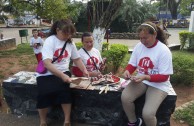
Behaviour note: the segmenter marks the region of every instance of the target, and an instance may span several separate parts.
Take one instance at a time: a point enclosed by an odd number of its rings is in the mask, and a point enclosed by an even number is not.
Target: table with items
[[[121,102],[121,92],[128,82],[122,78],[120,78],[111,74],[106,75],[101,77],[96,80],[93,78],[89,79],[84,77],[80,78],[73,77],[73,80],[71,84],[73,100],[72,107],[72,113],[71,117],[73,122],[83,123],[93,125],[116,126],[123,126],[127,124],[127,118],[123,110]],[[3,86],[3,94],[6,101],[11,111],[11,113],[16,114],[20,116],[25,115],[37,115],[36,104],[37,89],[36,80],[37,73],[33,72],[21,71],[3,81],[2,88]],[[176,98],[177,98],[176,94],[173,89],[172,89],[166,99],[162,103],[159,108],[157,112],[158,126],[170,126],[170,119],[171,115],[174,111],[176,103]],[[63,119],[63,114],[62,109],[58,106],[53,106],[48,115],[51,118],[59,119]],[[136,114],[141,117],[143,105],[144,105],[145,96],[143,95],[135,101],[136,110]]]

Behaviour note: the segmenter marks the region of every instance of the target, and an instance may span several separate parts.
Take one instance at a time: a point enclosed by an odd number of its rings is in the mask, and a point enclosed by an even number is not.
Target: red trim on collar
[[[153,45],[149,47],[146,48],[152,48],[157,45],[158,41],[157,38],[155,42]]]

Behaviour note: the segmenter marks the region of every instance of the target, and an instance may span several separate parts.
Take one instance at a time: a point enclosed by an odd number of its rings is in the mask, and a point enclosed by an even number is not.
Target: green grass
[[[26,43],[18,45],[16,49],[3,51],[0,51],[0,58],[5,58],[9,57],[12,58],[10,57],[18,58],[19,60],[19,65],[24,66],[26,66],[30,64],[36,64],[37,61],[36,60],[33,50],[30,46],[29,43]],[[13,65],[14,63],[12,62],[8,62],[8,64]],[[22,56],[24,56],[29,56],[26,58]],[[32,57],[33,58],[28,58],[28,57]]]
[[[13,55],[14,56],[29,55],[33,54],[33,50],[30,46],[29,43],[26,43],[18,45],[16,49],[12,50],[2,51],[0,51],[0,58],[2,58]]]
[[[191,126],[194,126],[194,103],[193,103],[187,107],[180,110],[175,111],[174,115],[175,119],[180,120],[182,120],[186,122]]]

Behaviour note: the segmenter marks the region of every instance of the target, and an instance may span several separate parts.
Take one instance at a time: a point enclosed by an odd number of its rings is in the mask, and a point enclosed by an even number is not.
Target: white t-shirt
[[[41,43],[39,44],[41,45],[36,48],[33,47],[33,50],[35,54],[36,54],[40,53],[42,48],[43,43],[43,39],[42,41],[41,37],[36,38],[36,40],[33,36],[30,40],[30,46],[32,46],[36,43]]]
[[[79,53],[81,58],[83,62],[86,67],[86,69],[90,72],[96,71],[96,68],[94,63],[95,61],[96,65],[98,68],[99,69],[101,61],[102,63],[102,58],[100,53],[96,48],[92,48],[90,51],[86,51],[90,54],[88,55],[83,49],[82,47],[81,49],[79,49],[78,53]],[[94,62],[92,60],[89,56],[89,55],[93,58]],[[75,64],[72,65],[75,66]]]
[[[57,58],[60,54],[65,43],[65,41],[60,40],[54,35],[53,35],[49,37],[45,40],[42,50],[42,58],[43,60],[48,59],[52,59]],[[53,63],[57,69],[63,72],[68,71],[69,71],[69,67],[70,59],[76,59],[80,57],[78,53],[77,49],[74,43],[73,42],[71,43],[67,43],[64,51],[62,55]],[[40,76],[50,75],[53,74],[49,71],[46,71],[48,72],[44,74],[40,74]]]
[[[173,74],[172,56],[171,52],[167,46],[159,41],[158,41],[156,45],[154,47],[150,48],[145,47],[141,42],[136,45],[131,56],[130,61],[129,59],[129,64],[133,65],[133,66],[137,67],[137,74],[140,75],[149,75],[156,74],[169,75]],[[172,87],[170,81],[168,80],[164,82],[152,82],[145,80],[142,82],[150,86],[157,88],[166,92],[169,92],[169,89]]]

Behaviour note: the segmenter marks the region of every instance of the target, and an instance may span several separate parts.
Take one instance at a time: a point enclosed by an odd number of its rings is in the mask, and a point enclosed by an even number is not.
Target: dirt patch
[[[1,63],[0,70],[0,84],[5,79],[20,71],[34,71],[36,66],[36,62],[33,62],[36,60],[35,57],[29,56],[23,56],[19,57],[5,58],[0,58],[0,65]],[[182,105],[183,104],[192,100],[193,100],[194,96],[194,86],[190,87],[180,86],[174,86],[175,91],[177,94],[177,100],[176,105],[177,107]],[[171,119],[171,126],[189,126],[186,124],[182,124],[178,121],[177,121],[172,118]],[[2,100],[2,105],[0,108],[0,112],[7,112],[8,107],[7,106],[4,100]],[[122,73],[123,69],[119,69],[118,73],[120,73],[116,75],[120,75]],[[28,63],[31,61],[29,61],[30,57],[32,59],[34,59],[32,63]],[[4,99],[2,97],[2,93],[1,91],[0,99]]]

